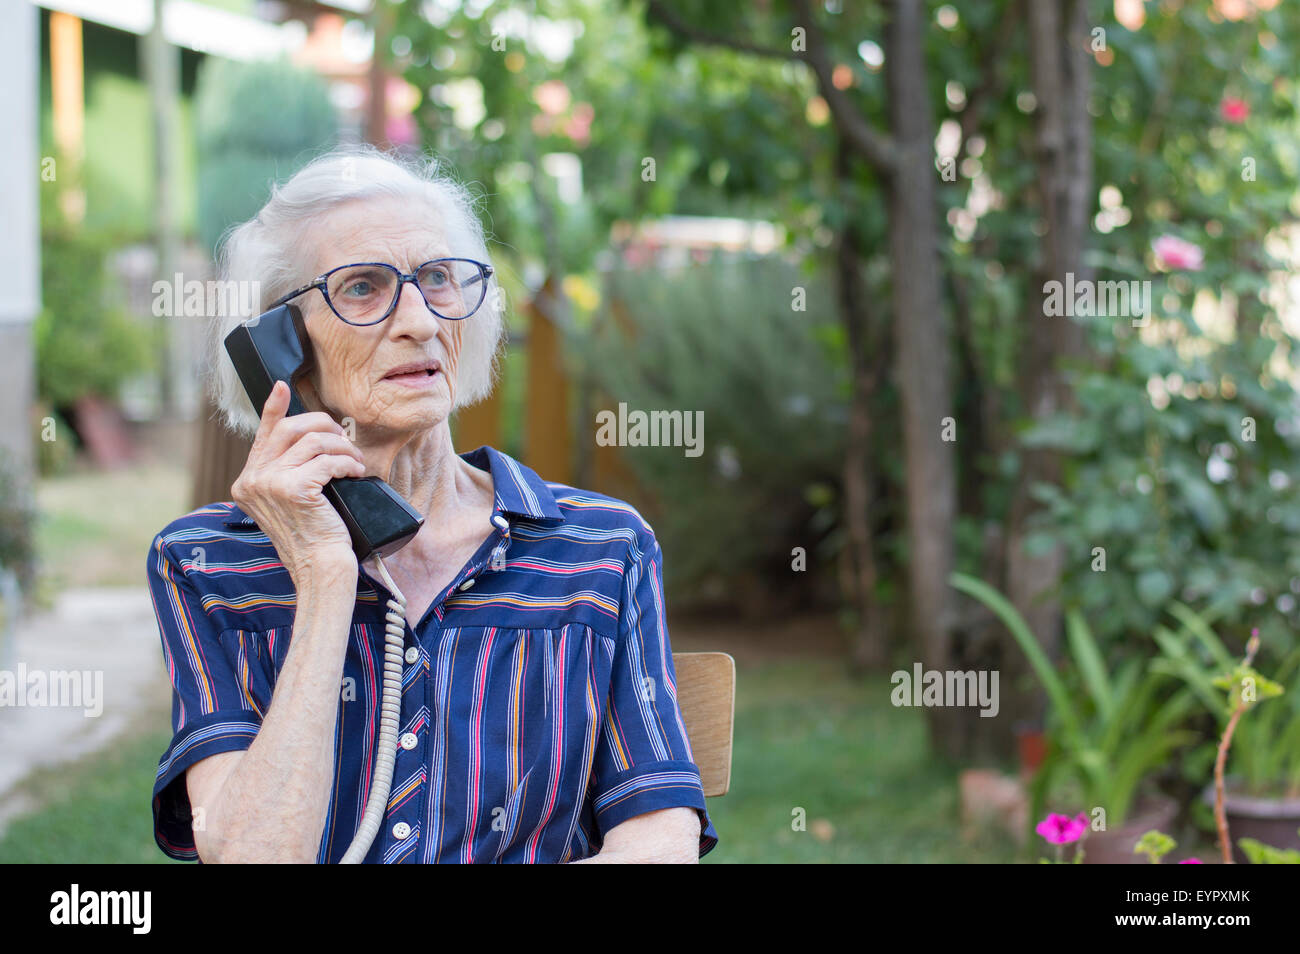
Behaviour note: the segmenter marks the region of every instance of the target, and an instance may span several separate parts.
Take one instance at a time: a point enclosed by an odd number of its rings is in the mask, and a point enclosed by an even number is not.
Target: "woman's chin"
[[[389,407],[378,423],[386,429],[414,432],[424,431],[439,425],[448,418],[450,411],[450,403],[445,394],[430,394],[414,395]]]

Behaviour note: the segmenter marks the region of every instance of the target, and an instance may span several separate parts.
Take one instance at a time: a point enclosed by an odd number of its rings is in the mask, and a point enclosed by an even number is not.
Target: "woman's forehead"
[[[389,199],[348,201],[319,219],[316,231],[316,265],[319,273],[342,264],[366,261],[386,262],[410,269],[433,258],[457,255],[448,245],[447,231],[431,206],[421,202],[402,202]]]

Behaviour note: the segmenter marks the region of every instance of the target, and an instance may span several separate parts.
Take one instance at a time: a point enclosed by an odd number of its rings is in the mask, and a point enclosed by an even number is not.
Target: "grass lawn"
[[[38,516],[36,538],[41,580],[38,596],[47,601],[55,589],[72,586],[145,585],[145,563],[153,536],[169,522],[189,510],[190,477],[182,466],[154,462],[107,472],[90,471],[40,479],[37,488]]]
[[[153,840],[150,795],[158,760],[171,738],[167,714],[159,714],[160,731],[144,732],[119,741],[112,748],[85,759],[66,771],[42,770],[22,782],[23,793],[49,807],[11,822],[0,839],[0,863],[175,863],[159,850]]]
[[[960,838],[956,770],[929,753],[922,709],[896,708],[889,703],[890,684],[882,677],[865,685],[848,677],[835,659],[812,659],[805,661],[738,668],[735,737],[730,793],[708,803],[720,841],[704,861],[768,863],[886,862],[913,863],[1006,862],[1015,860],[1011,842],[990,837],[966,845]],[[805,809],[806,831],[792,829],[795,808]]]
[[[992,838],[966,845],[958,834],[956,770],[929,756],[920,709],[898,709],[889,704],[887,680],[872,680],[872,689],[853,682],[832,659],[762,664],[739,669],[733,768],[730,794],[708,802],[720,843],[703,862],[1002,862],[1014,860],[1010,843]],[[0,840],[0,862],[168,862],[153,843],[149,797],[157,761],[169,741],[165,714],[154,723],[164,728],[139,734],[63,773],[43,772],[25,788],[48,808],[13,822]],[[807,830],[792,830],[793,810],[804,808]]]

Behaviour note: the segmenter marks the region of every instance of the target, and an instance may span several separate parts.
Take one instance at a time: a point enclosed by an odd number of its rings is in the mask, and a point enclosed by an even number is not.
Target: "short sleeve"
[[[696,808],[701,821],[700,857],[712,850],[718,840],[706,806],[699,770],[695,762],[677,701],[676,678],[664,607],[661,548],[652,533],[641,533],[626,567],[617,642],[614,650],[606,709],[593,768],[594,815],[602,838],[610,830],[632,817],[671,807]]]
[[[218,753],[248,749],[261,726],[261,711],[250,684],[250,674],[260,667],[249,658],[243,631],[221,632],[204,608],[201,595],[161,535],[155,537],[147,563],[147,578],[160,635],[165,665],[172,685],[173,737],[159,764],[152,799],[156,842],[166,855],[181,860],[197,860],[192,827],[194,823],[184,776],[189,766]]]

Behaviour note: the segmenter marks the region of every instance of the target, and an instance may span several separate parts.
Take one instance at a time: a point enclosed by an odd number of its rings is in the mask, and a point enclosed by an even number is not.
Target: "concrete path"
[[[144,710],[166,711],[170,692],[161,652],[159,637],[148,590],[142,587],[72,589],[61,594],[53,611],[29,617],[16,625],[13,641],[0,648],[0,831],[15,817],[32,809],[17,788],[33,770],[69,762],[108,746]]]

